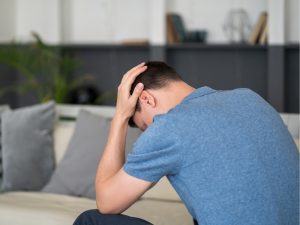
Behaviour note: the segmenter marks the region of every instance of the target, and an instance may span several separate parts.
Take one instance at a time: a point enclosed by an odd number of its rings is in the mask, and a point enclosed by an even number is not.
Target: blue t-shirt
[[[280,117],[276,111],[258,95],[249,89],[238,89],[227,91],[217,91],[207,87],[201,87],[188,96],[178,105],[167,113],[155,117],[153,124],[146,129],[134,145],[133,150],[128,156],[124,169],[128,174],[146,181],[157,182],[163,175],[167,177],[185,204],[192,216],[197,220],[200,225],[294,225],[298,224],[299,197],[298,190],[298,154],[297,147]]]

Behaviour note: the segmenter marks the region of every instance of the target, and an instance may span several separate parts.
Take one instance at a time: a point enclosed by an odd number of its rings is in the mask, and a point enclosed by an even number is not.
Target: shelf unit
[[[226,45],[204,45],[194,44],[155,46],[92,45],[91,45],[67,45],[54,46],[61,50],[61,54],[67,54],[80,60],[81,62],[81,67],[74,76],[80,76],[87,73],[95,76],[97,88],[103,92],[111,91],[115,91],[123,74],[131,67],[143,61],[162,59],[175,68],[187,82],[196,87],[202,86],[206,85],[216,89],[231,89],[241,87],[251,88],[272,104],[278,111],[285,112],[299,112],[299,45],[295,44],[291,45],[283,46],[283,53],[284,58],[276,65],[270,65],[270,57],[272,57],[273,46]],[[9,85],[19,81],[20,77],[15,72],[8,68],[0,65],[0,85]],[[0,99],[0,103],[10,102],[14,107],[23,105],[34,104],[33,99],[27,96],[19,97],[11,95],[4,99]],[[280,68],[280,74],[277,70],[275,75],[281,74],[282,76],[275,79],[272,71]],[[277,96],[275,104],[274,99],[270,98],[270,94]],[[111,105],[114,104],[114,99],[106,102]],[[279,109],[277,104],[279,104],[283,107]],[[279,63],[284,60],[284,64]],[[269,70],[271,66],[273,70]]]

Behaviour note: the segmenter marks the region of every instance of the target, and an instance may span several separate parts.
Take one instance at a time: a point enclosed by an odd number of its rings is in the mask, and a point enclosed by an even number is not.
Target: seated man
[[[96,175],[96,200],[98,209],[85,212],[78,217],[74,224],[124,225],[129,224],[134,225],[151,224],[143,220],[126,216],[120,214],[134,203],[150,188],[164,176],[168,178],[194,219],[201,225],[248,225],[281,225],[285,224],[296,225],[298,221],[299,203],[298,188],[298,152],[294,142],[278,113],[261,97],[249,89],[239,89],[224,91],[215,90],[208,87],[202,87],[196,90],[183,81],[179,75],[169,66],[161,62],[150,62],[136,66],[125,74],[118,88],[118,94],[115,114],[113,118],[107,144]],[[144,131],[135,144],[125,163],[124,148],[128,123],[135,125]]]

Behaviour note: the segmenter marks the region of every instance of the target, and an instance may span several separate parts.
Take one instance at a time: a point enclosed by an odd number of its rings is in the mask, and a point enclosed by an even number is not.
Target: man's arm
[[[124,76],[118,88],[118,95],[115,115],[112,121],[107,143],[102,157],[99,164],[96,176],[95,186],[96,190],[96,201],[98,209],[101,213],[112,214],[120,213],[127,209],[132,204],[146,191],[151,187],[152,183],[138,179],[127,174],[122,168],[125,161],[125,144],[129,118],[133,115],[137,101],[143,89],[143,85],[141,84],[137,85],[132,95],[130,95],[130,88],[135,79],[138,75],[146,70],[145,64],[140,64],[127,72]]]

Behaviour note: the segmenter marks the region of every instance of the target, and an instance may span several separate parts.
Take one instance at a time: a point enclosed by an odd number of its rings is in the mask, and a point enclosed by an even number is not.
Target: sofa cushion
[[[300,143],[300,139],[299,141],[300,135],[299,131],[300,129],[299,127],[300,123],[300,118],[299,114],[291,113],[280,113],[280,115],[284,123],[289,131],[295,142],[298,149],[299,151]]]
[[[125,211],[124,214],[141,218],[146,220],[150,222],[155,225],[192,225],[193,223],[191,215],[188,212],[185,206],[182,202],[163,200],[147,199],[143,199],[138,201]]]
[[[2,130],[2,148],[3,170],[3,178],[2,189],[5,191],[20,190],[40,190],[47,182],[51,176],[54,168],[53,139],[53,130],[55,106],[54,102],[50,102],[45,104],[21,108],[13,111],[7,111],[2,114],[2,122],[1,126]]]
[[[70,141],[73,135],[75,127],[75,122],[65,121],[57,121],[54,128],[54,147],[55,161],[56,167],[62,159],[68,147]]]
[[[82,110],[79,115],[76,124],[75,130],[70,142],[67,150],[63,158],[58,165],[50,181],[42,191],[46,192],[64,194],[76,196],[82,196],[90,198],[95,198],[95,192],[94,181],[98,164],[107,140],[108,133],[110,126],[110,120],[106,118],[93,114],[84,110]],[[135,129],[129,129],[126,142],[127,150],[128,151],[139,134]],[[68,132],[67,125],[65,131],[60,130],[63,133]]]
[[[37,192],[12,192],[8,193],[0,194],[0,224],[27,225],[61,225],[72,224],[78,215],[83,211],[96,208],[95,201],[90,199],[53,194]],[[141,200],[130,207],[124,214],[142,218],[156,225],[192,225],[192,219],[182,202],[173,201]]]
[[[9,110],[9,106],[7,105],[1,105],[0,108],[0,188],[2,184],[2,174],[3,176],[2,171],[3,173],[2,164],[2,154],[1,147],[2,149],[1,138],[1,114],[5,111]],[[1,192],[1,187],[0,190]]]
[[[71,225],[74,221],[77,216],[81,212],[88,209],[95,208],[96,206],[94,201],[88,199],[75,197],[52,194],[40,192],[9,192],[0,194],[0,224],[27,225]]]
[[[164,177],[160,179],[160,180],[157,184],[145,193],[142,197],[144,199],[166,200],[175,201],[181,201],[181,200],[177,193],[174,189],[169,182],[166,177]]]
[[[48,184],[44,187],[43,191],[46,192],[71,195],[76,196],[83,196],[91,198],[95,198],[94,181],[95,175],[97,168],[97,166],[106,142],[109,125],[109,121],[102,117],[95,115],[84,110],[82,110],[77,119],[74,133],[70,141],[66,152],[63,158],[58,165]]]
[[[291,113],[280,113],[280,115],[287,128],[294,139],[299,139],[299,118],[300,120],[299,114]]]

